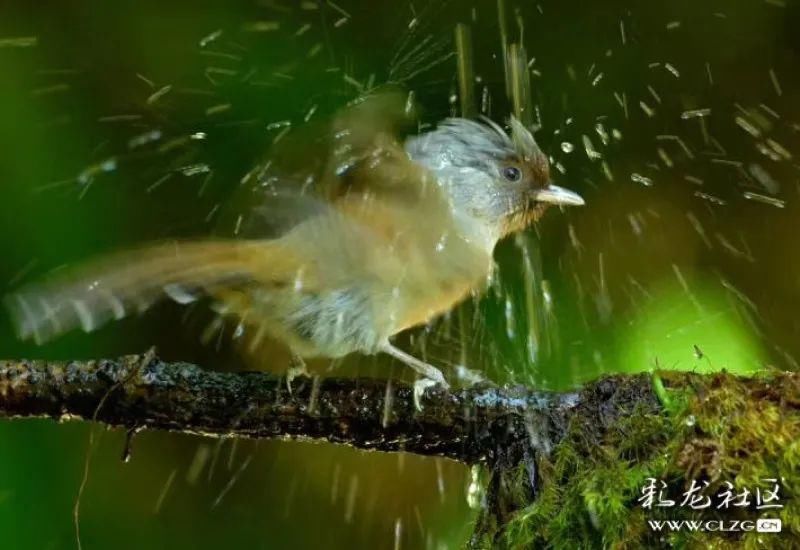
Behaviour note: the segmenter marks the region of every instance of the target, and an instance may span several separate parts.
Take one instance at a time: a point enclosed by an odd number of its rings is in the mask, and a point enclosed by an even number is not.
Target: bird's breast
[[[415,275],[410,273],[414,268],[407,270],[408,276],[394,291],[395,297],[399,292],[397,313],[393,328],[396,332],[427,323],[439,316],[446,313],[472,294],[483,290],[491,274],[493,262],[490,254],[472,247],[463,248],[429,258],[425,267],[417,267]]]

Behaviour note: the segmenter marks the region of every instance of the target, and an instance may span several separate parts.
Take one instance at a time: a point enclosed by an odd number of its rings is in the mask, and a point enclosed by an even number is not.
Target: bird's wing
[[[260,170],[256,170],[233,199],[227,210],[227,233],[234,228],[237,237],[253,238],[278,237],[308,219],[325,214],[328,207],[344,200],[349,202],[366,198],[388,201],[399,201],[416,208],[426,208],[429,213],[445,213],[446,201],[431,174],[410,159],[403,146],[404,136],[416,123],[416,108],[407,94],[397,89],[389,89],[372,93],[356,100],[325,121],[303,125],[291,131],[272,148]]]

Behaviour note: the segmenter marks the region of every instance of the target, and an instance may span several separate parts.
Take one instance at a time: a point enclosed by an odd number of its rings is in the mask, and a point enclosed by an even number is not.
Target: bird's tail
[[[158,244],[147,248],[115,254],[89,263],[77,269],[55,273],[42,282],[31,284],[6,297],[5,302],[20,337],[41,343],[80,326],[87,333],[114,319],[120,319],[130,314],[142,312],[161,299],[170,298],[180,303],[188,303],[221,289],[245,283],[259,277],[258,271],[264,269],[270,255],[270,246],[268,242],[220,240]]]

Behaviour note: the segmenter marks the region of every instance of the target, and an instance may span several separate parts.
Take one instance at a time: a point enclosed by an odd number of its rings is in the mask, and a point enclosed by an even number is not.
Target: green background
[[[525,302],[530,288],[519,243],[534,241],[534,231],[498,247],[499,276],[484,300],[463,306],[448,318],[400,339],[437,363],[461,362],[494,378],[563,389],[606,372],[667,368],[752,370],[763,368],[795,369],[800,346],[797,317],[800,256],[796,245],[798,174],[795,157],[773,159],[763,153],[771,140],[792,153],[798,151],[798,3],[749,0],[657,3],[631,0],[510,2],[505,2],[509,40],[522,38],[530,58],[533,97],[542,127],[536,138],[559,165],[555,181],[584,195],[587,207],[549,214],[535,230],[552,299],[547,315],[551,352],[532,361]],[[289,119],[298,125],[313,106],[321,118],[356,96],[360,84],[400,77],[416,95],[428,123],[451,113],[458,88],[451,36],[456,22],[471,25],[478,98],[486,91],[495,121],[508,116],[496,2],[294,2],[287,0],[9,2],[0,5],[0,280],[7,291],[56,267],[144,241],[222,232],[219,217],[243,175],[265,156],[278,132],[268,124]],[[447,548],[462,545],[475,514],[465,502],[470,471],[448,460],[361,452],[322,444],[217,440],[158,433],[138,434],[130,463],[121,462],[125,434],[95,428],[91,453],[89,425],[43,421],[0,422],[0,528],[4,547],[67,548],[77,544],[72,514],[88,456],[92,456],[79,513],[84,548],[206,548],[219,547]],[[205,314],[166,304],[145,315],[112,325],[92,335],[71,334],[43,347],[17,341],[5,317],[0,325],[2,357],[88,358],[140,352],[154,345],[161,356],[224,369],[251,368],[224,337],[218,345],[198,345]],[[408,373],[385,360],[351,358],[336,373],[404,376]],[[131,139],[157,129],[162,138],[133,148]],[[784,208],[747,199],[745,192],[777,198]],[[582,138],[587,135],[603,159],[588,159]],[[711,109],[704,122],[680,114],[695,109]],[[737,116],[760,128],[756,137],[736,125]],[[204,164],[210,171],[186,176],[180,169]],[[35,36],[35,45],[22,45],[5,39]],[[159,152],[166,141],[183,138],[184,145]],[[286,365],[265,357],[265,365],[280,372]],[[203,131],[204,140],[184,140]]]

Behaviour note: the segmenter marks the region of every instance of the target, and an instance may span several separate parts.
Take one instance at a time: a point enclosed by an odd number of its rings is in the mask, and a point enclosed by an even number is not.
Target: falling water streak
[[[704,185],[704,180],[695,176],[694,176],[687,174],[685,175],[684,176],[684,180],[690,183],[701,186]]]
[[[761,317],[758,307],[755,303],[740,290],[724,278],[721,278],[720,281],[722,285],[725,289],[736,297],[739,301],[750,309],[752,313],[760,317]]]
[[[686,144],[678,135],[657,135],[655,140],[664,141],[672,141],[678,144],[678,145],[687,157],[687,158],[691,160],[695,159],[694,154],[690,148]]]
[[[783,158],[783,160],[790,160],[794,157],[789,151],[780,144],[774,140],[769,137],[766,141],[767,144],[778,156]]]
[[[209,459],[211,454],[210,445],[202,444],[199,445],[185,476],[186,482],[190,485],[195,485]]]
[[[172,470],[167,479],[157,499],[153,509],[153,514],[159,514],[168,493],[173,483],[177,473],[177,468]]]
[[[506,331],[506,336],[510,341],[514,341],[516,334],[516,326],[514,312],[513,302],[511,296],[507,295],[505,299],[505,309]]]
[[[775,72],[773,68],[769,68],[769,73],[770,79],[772,83],[776,93],[778,96],[782,96],[783,92],[782,93],[782,88]]]
[[[622,92],[619,100],[625,119],[628,120],[629,116],[628,101],[626,92]],[[615,96],[617,95],[615,92]]]
[[[469,25],[458,23],[455,29],[455,39],[457,54],[457,60],[460,104],[462,117],[469,118],[474,116],[475,110],[474,85],[474,77],[472,53],[472,46],[471,31]]]
[[[544,315],[543,297],[541,292],[542,268],[538,240],[534,233],[530,237],[530,244],[521,233],[516,235],[515,242],[522,252],[524,263],[525,301],[528,324],[528,354],[530,361],[534,363],[549,356],[548,333]],[[507,93],[512,102],[516,118],[526,126],[530,126],[533,120],[530,73],[527,69],[528,61],[526,51],[523,45],[516,43],[507,46],[505,57],[507,73]]]
[[[460,349],[459,364],[462,366],[467,367],[468,342],[469,342],[468,336],[467,317],[467,309],[465,305],[457,309]]]
[[[543,311],[540,289],[541,260],[537,249],[532,250],[522,233],[518,233],[515,237],[515,243],[522,253],[525,309],[526,318],[528,322],[527,347],[528,357],[532,365],[538,361],[549,356],[549,349],[547,337],[547,328],[545,324],[545,319],[542,315]]]
[[[664,63],[664,68],[669,72],[676,78],[680,78],[680,73],[677,68],[674,67],[674,66],[667,62],[668,63]]]
[[[151,105],[155,104],[158,101],[172,90],[172,85],[166,85],[156,91],[152,94],[146,99],[146,104]]]
[[[777,195],[780,191],[780,184],[770,173],[765,167],[757,163],[751,163],[748,167],[748,173],[771,195]]]
[[[445,481],[442,466],[443,459],[434,458],[436,468],[437,482],[437,487],[439,494],[441,503],[444,504],[445,502],[446,492]]]
[[[252,21],[244,23],[241,28],[243,32],[259,33],[276,31],[280,29],[280,22],[276,21],[265,20],[263,21]]]
[[[598,293],[596,297],[596,305],[599,316],[605,323],[609,320],[613,309],[613,305],[606,281],[604,256],[603,252],[598,252],[598,270],[599,274]]]
[[[428,535],[425,530],[422,515],[418,505],[414,505],[413,510],[415,520],[419,534],[421,539],[426,539]]]
[[[636,182],[634,183],[639,183],[647,187],[653,186],[654,183],[652,179],[646,176],[636,173],[632,173],[630,177],[631,181]]]
[[[506,88],[510,89],[509,80],[509,71],[508,62],[509,60],[507,55],[508,35],[505,0],[497,0],[497,4],[498,22],[501,46],[501,50],[504,67],[504,73],[506,81]]]
[[[322,30],[324,46],[327,49],[329,57],[329,61],[332,66],[336,66],[336,61],[331,39],[330,34],[327,10],[327,4],[322,2],[315,2],[316,10],[318,10],[320,19],[320,25]],[[312,57],[322,50],[323,46],[321,43],[312,47],[312,51],[316,50],[316,53],[307,57]],[[308,2],[304,2],[304,4],[309,4]]]
[[[311,394],[309,398],[309,402],[308,407],[309,414],[315,414],[319,411],[317,411],[321,382],[321,377],[317,375],[313,376]],[[387,385],[392,384],[390,379]]]
[[[659,158],[665,166],[667,168],[673,168],[674,164],[671,158],[664,149],[659,147],[656,151]]]
[[[701,223],[697,217],[691,212],[687,212],[687,217],[695,230],[701,238],[706,247],[709,249],[713,248],[711,243]]]
[[[641,237],[643,232],[642,227],[639,222],[638,218],[632,213],[628,213],[628,220],[633,234],[637,237]]]
[[[655,112],[647,103],[642,100],[639,100],[639,105],[642,110],[648,118],[652,118],[655,114]]]
[[[284,518],[289,518],[291,515],[293,506],[297,492],[297,477],[293,477],[291,481],[288,489],[286,493],[285,501],[284,506]]]
[[[333,471],[331,485],[331,493],[330,500],[331,504],[335,504],[338,498],[338,492],[341,475],[341,465],[338,463],[336,463]]]
[[[348,524],[352,523],[354,516],[356,498],[358,491],[359,483],[359,479],[356,474],[351,477],[346,500],[344,518],[345,523]]]
[[[515,117],[527,127],[532,123],[533,117],[532,104],[530,94],[530,73],[527,69],[527,56],[525,48],[520,44],[514,43],[508,46],[507,55],[508,60],[507,63],[509,74],[508,78],[509,86],[508,92],[512,102]]]
[[[710,108],[699,108],[701,109],[696,109],[684,111],[681,115],[681,119],[686,120],[693,118],[696,118],[710,116],[712,112]]]
[[[401,83],[407,81],[437,65],[445,61],[455,54],[447,37],[442,37],[441,33],[422,35],[419,23],[408,26],[397,46],[394,48],[395,54],[389,64],[389,70],[388,81]],[[415,12],[413,20],[419,21],[419,16]],[[433,4],[429,3],[425,10],[430,9]]]
[[[779,208],[785,208],[785,201],[772,197],[752,192],[744,192],[742,196],[746,199]]]
[[[233,469],[234,461],[239,444],[241,440],[238,438],[232,438],[232,442],[227,463],[227,470],[230,471]]]
[[[211,455],[211,461],[209,465],[206,481],[210,482],[216,470],[216,465],[221,454],[222,448],[227,438],[220,438],[214,446],[213,452]]]
[[[647,85],[647,87],[648,91],[653,98],[656,102],[656,103],[661,104],[662,100],[660,96],[656,91],[651,85]]]
[[[383,428],[387,427],[390,421],[394,397],[393,387],[391,378],[387,380],[386,386],[381,424]]]
[[[33,47],[38,44],[38,37],[34,36],[28,36],[26,37],[18,37],[0,38],[0,48],[18,48]]]
[[[733,256],[737,258],[743,259],[750,262],[754,262],[755,260],[748,250],[741,250],[735,246],[720,232],[715,233],[715,237],[720,244],[722,245],[723,249],[730,253]]]
[[[138,121],[142,119],[142,115],[136,114],[120,114],[116,115],[111,115],[99,117],[96,121],[103,123],[130,122]]]
[[[412,19],[407,27],[406,31],[402,34],[401,38],[394,48],[394,55],[389,63],[390,70],[389,72],[390,76],[389,80],[392,80],[391,76],[398,65],[398,60],[403,56],[410,41],[415,38],[418,27],[419,20],[412,3],[410,6],[412,13]]]
[[[226,485],[212,504],[212,509],[216,508],[221,503],[223,499],[232,488],[242,475],[251,462],[254,456],[252,453],[244,460],[239,468],[231,477]]]
[[[6,284],[7,287],[10,288],[16,287],[19,282],[38,264],[39,260],[36,258],[32,258],[10,278]]]
[[[602,159],[602,154],[596,150],[589,136],[584,134],[582,137],[582,142],[584,146],[584,150],[588,158],[593,161],[595,160]]]
[[[401,546],[402,534],[402,518],[398,517],[395,522],[394,529],[394,550],[399,550]]]
[[[735,124],[755,138],[760,138],[762,133],[758,127],[742,116],[736,116],[734,119]]]
[[[673,263],[672,266],[673,271],[680,284],[682,288],[689,298],[693,305],[700,314],[704,314],[704,310],[694,294],[691,290],[680,268],[677,264]]]

